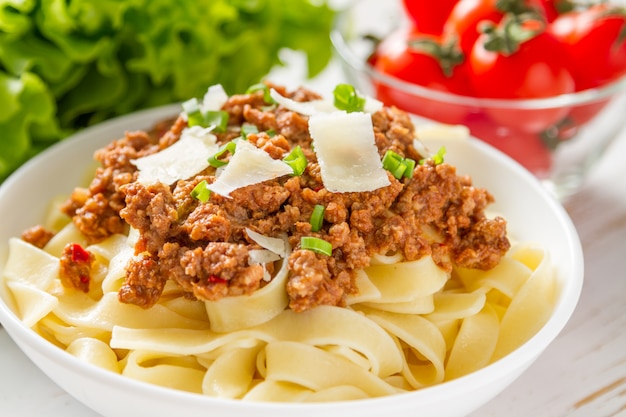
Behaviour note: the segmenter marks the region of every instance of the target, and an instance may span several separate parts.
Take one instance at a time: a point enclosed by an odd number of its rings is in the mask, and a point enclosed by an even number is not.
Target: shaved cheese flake
[[[261,234],[250,229],[246,228],[246,232],[249,238],[262,247],[284,258],[286,255],[288,250],[287,247],[288,244],[285,239],[269,237]]]
[[[264,264],[274,262],[279,260],[282,258],[278,254],[266,249],[258,249],[254,250],[249,250],[249,264]]]
[[[366,101],[364,107],[364,112],[373,114],[382,109],[384,106],[383,102],[380,101],[368,96],[365,96]]]
[[[208,156],[216,152],[219,148],[216,142],[216,136],[210,133],[210,129],[206,129],[199,126],[184,129],[179,140],[172,145],[154,154],[130,161],[139,169],[138,183],[151,184],[160,182],[169,186],[179,180],[189,178],[208,167]]]
[[[328,112],[336,110],[332,102],[327,100],[316,100],[304,102],[299,102],[283,96],[274,89],[270,89],[270,96],[279,104],[291,111],[305,115],[312,115],[321,112]]]
[[[268,153],[245,140],[239,140],[237,144],[236,151],[215,182],[207,187],[214,192],[223,196],[228,197],[231,192],[240,188],[283,176],[292,174],[293,170],[290,166],[282,161],[273,159]]]
[[[217,111],[221,109],[228,99],[228,96],[221,84],[216,84],[208,88],[207,92],[204,96],[202,106],[203,111]]]
[[[383,167],[375,142],[372,122],[370,114],[359,112],[347,113],[338,111],[331,113],[321,113],[311,116],[309,120],[309,129],[318,161],[324,186],[331,192],[366,192],[390,185],[387,172]]]
[[[249,259],[248,261],[250,265],[261,265],[263,270],[263,281],[267,282],[271,281],[271,275],[267,269],[266,264],[274,262],[279,260],[282,258],[274,252],[264,249],[259,250],[249,250]]]

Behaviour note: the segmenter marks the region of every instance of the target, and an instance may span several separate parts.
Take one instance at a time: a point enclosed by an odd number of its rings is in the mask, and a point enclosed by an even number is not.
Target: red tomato
[[[440,35],[442,33],[444,24],[448,17],[457,0],[440,0],[436,1],[428,0],[403,0],[403,5],[406,12],[418,30],[423,33],[428,34]]]
[[[550,26],[549,30],[564,46],[567,52],[578,91],[600,86],[615,80],[626,73],[626,40],[624,36],[626,29],[626,14],[617,7],[606,4],[599,4],[586,9],[569,12],[558,17]]]
[[[393,33],[380,43],[371,62],[375,69],[382,73],[435,91],[465,95],[467,94],[467,81],[458,63],[463,57],[455,56],[455,47],[442,45],[436,37],[416,34],[417,32],[401,29]],[[395,88],[387,85],[379,84],[377,88],[377,97],[387,105],[393,105],[413,113],[448,123],[461,123],[467,111],[463,106],[452,106],[446,102],[431,98],[415,96],[403,89]],[[416,46],[412,42],[423,42]]]
[[[574,91],[574,81],[567,66],[565,54],[558,41],[548,32],[539,30],[534,33],[531,38],[519,43],[517,50],[505,52],[486,50],[485,44],[493,34],[485,32],[477,41],[469,57],[470,79],[475,94],[479,97],[509,99],[532,99],[552,97]],[[492,118],[507,127],[530,132],[541,132],[560,120],[567,114],[568,108],[540,109],[505,109],[494,107],[485,110]],[[502,30],[499,35],[512,33],[508,30]],[[510,40],[501,43],[509,46]],[[524,26],[531,22],[524,22]]]
[[[484,115],[476,114],[466,121],[472,135],[477,138],[487,143],[511,157],[539,178],[548,178],[552,169],[553,159],[552,154],[549,148],[543,142],[540,135],[526,132],[522,132],[501,127]]]
[[[444,25],[443,34],[446,39],[457,38],[462,51],[467,52],[471,51],[474,44],[481,32],[481,22],[490,22],[497,23],[501,21],[506,12],[518,14],[526,10],[535,10],[541,15],[545,15],[544,0],[513,0],[505,2],[506,8],[503,9],[499,8],[500,0],[459,0],[453,9]]]
[[[498,22],[502,19],[503,14],[496,6],[496,0],[460,0],[452,10],[444,26],[443,32],[446,39],[457,38],[462,51],[470,51],[473,45],[480,34],[479,22],[484,21]]]

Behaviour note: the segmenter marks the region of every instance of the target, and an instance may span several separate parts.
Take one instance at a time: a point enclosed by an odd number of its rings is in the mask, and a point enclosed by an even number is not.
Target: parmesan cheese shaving
[[[271,275],[267,269],[266,264],[280,260],[280,256],[273,252],[265,249],[258,250],[249,250],[249,259],[248,261],[251,266],[257,264],[262,266],[263,272],[263,281],[267,282],[271,281]]]
[[[309,129],[318,161],[324,186],[331,192],[366,192],[390,185],[387,171],[383,167],[375,141],[372,122],[370,114],[359,112],[348,113],[337,111],[330,113],[320,113],[311,116],[309,120]]]
[[[315,100],[304,102],[299,102],[283,96],[278,93],[275,89],[270,89],[270,95],[276,102],[289,110],[305,115],[311,115],[323,112],[327,112],[336,111],[336,109],[331,101],[325,100]]]
[[[288,253],[286,239],[276,238],[266,236],[252,230],[247,227],[245,230],[249,238],[262,247],[278,255],[283,258],[286,257],[287,251]]]
[[[231,192],[239,188],[259,183],[293,173],[293,169],[288,165],[282,161],[273,159],[268,153],[250,143],[245,140],[239,140],[237,144],[236,151],[215,182],[207,187],[212,191],[223,196],[228,197]]]
[[[202,106],[203,110],[208,111],[216,111],[221,109],[228,99],[228,96],[221,84],[216,84],[208,88],[207,92],[204,96]]]
[[[278,254],[266,249],[257,249],[249,251],[249,264],[264,264],[274,262],[279,260],[282,258]]]
[[[382,109],[384,106],[383,102],[380,101],[368,96],[365,97],[366,100],[364,108],[364,112],[373,114]]]
[[[170,185],[181,179],[188,179],[208,167],[207,157],[216,152],[218,148],[216,141],[216,136],[210,133],[210,129],[206,129],[199,126],[183,129],[181,137],[177,142],[157,153],[130,161],[139,169],[138,182],[146,185],[159,182],[165,184]]]

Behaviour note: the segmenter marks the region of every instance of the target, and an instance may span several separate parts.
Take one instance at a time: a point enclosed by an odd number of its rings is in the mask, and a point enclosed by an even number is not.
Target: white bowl
[[[217,399],[138,382],[83,362],[48,342],[30,329],[25,327],[6,303],[6,288],[0,287],[0,321],[8,333],[29,358],[55,382],[75,398],[104,416],[167,417],[182,415],[189,417],[210,415],[238,417],[248,416],[263,417],[323,416],[328,417],[351,415],[362,417],[387,415],[460,416],[468,414],[496,396],[524,371],[558,335],[572,314],[581,292],[583,277],[583,254],[576,231],[564,209],[533,176],[507,156],[476,139],[428,142],[428,146],[436,149],[444,143],[447,148],[446,161],[456,165],[459,173],[472,175],[475,185],[488,188],[497,199],[492,208],[508,219],[511,233],[518,239],[539,242],[547,248],[557,269],[559,296],[553,315],[542,329],[526,343],[502,359],[476,372],[452,381],[410,393],[367,400],[309,404],[295,403],[256,403]],[[70,192],[91,165],[93,151],[130,130],[149,128],[156,121],[177,113],[180,106],[170,106],[126,116],[88,129],[60,143],[28,162],[0,186],[0,273],[6,261],[8,239],[40,221],[46,209],[45,202],[60,194]]]

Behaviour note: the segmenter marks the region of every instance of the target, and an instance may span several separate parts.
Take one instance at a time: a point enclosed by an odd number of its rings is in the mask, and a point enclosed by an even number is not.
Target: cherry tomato
[[[475,94],[479,97],[509,99],[534,99],[551,97],[574,92],[574,81],[567,65],[565,53],[560,44],[550,33],[535,26],[536,21],[520,22],[516,19],[510,19],[492,31],[482,34],[477,41],[469,57],[470,79]],[[545,109],[504,109],[499,107],[485,109],[492,118],[507,127],[535,133],[546,129],[563,118],[567,113],[568,109],[564,107]],[[522,40],[516,43],[517,47],[507,51],[498,50],[499,45],[505,46],[516,45],[511,38],[497,42],[498,37],[508,36],[512,33],[522,35]],[[521,25],[531,31],[532,35],[506,26],[514,24]]]
[[[481,28],[482,22],[490,22],[497,23],[501,21],[505,13],[519,14],[525,11],[534,10],[542,16],[546,14],[543,0],[510,0],[506,2],[502,2],[499,0],[459,0],[453,9],[444,25],[443,34],[446,39],[457,38],[462,51],[466,52],[470,52],[475,42],[481,33]]]
[[[454,45],[442,45],[437,37],[421,34],[405,29],[399,29],[380,43],[371,62],[375,69],[386,75],[437,91],[463,95],[467,94],[467,81],[463,72],[458,64],[462,59]],[[463,106],[451,106],[447,102],[421,96],[416,96],[400,88],[380,84],[376,86],[378,99],[389,105],[394,105],[407,111],[447,123],[461,123],[467,111]]]
[[[439,35],[442,33],[444,24],[448,17],[457,0],[440,0],[436,1],[422,0],[403,0],[403,7],[415,26],[421,33]]]
[[[586,9],[578,10],[561,15],[550,25],[549,32],[563,44],[567,52],[576,84],[576,90],[579,91],[600,86],[615,80],[626,73],[626,40],[624,35],[626,31],[626,14],[623,9],[607,4],[599,4]]]

